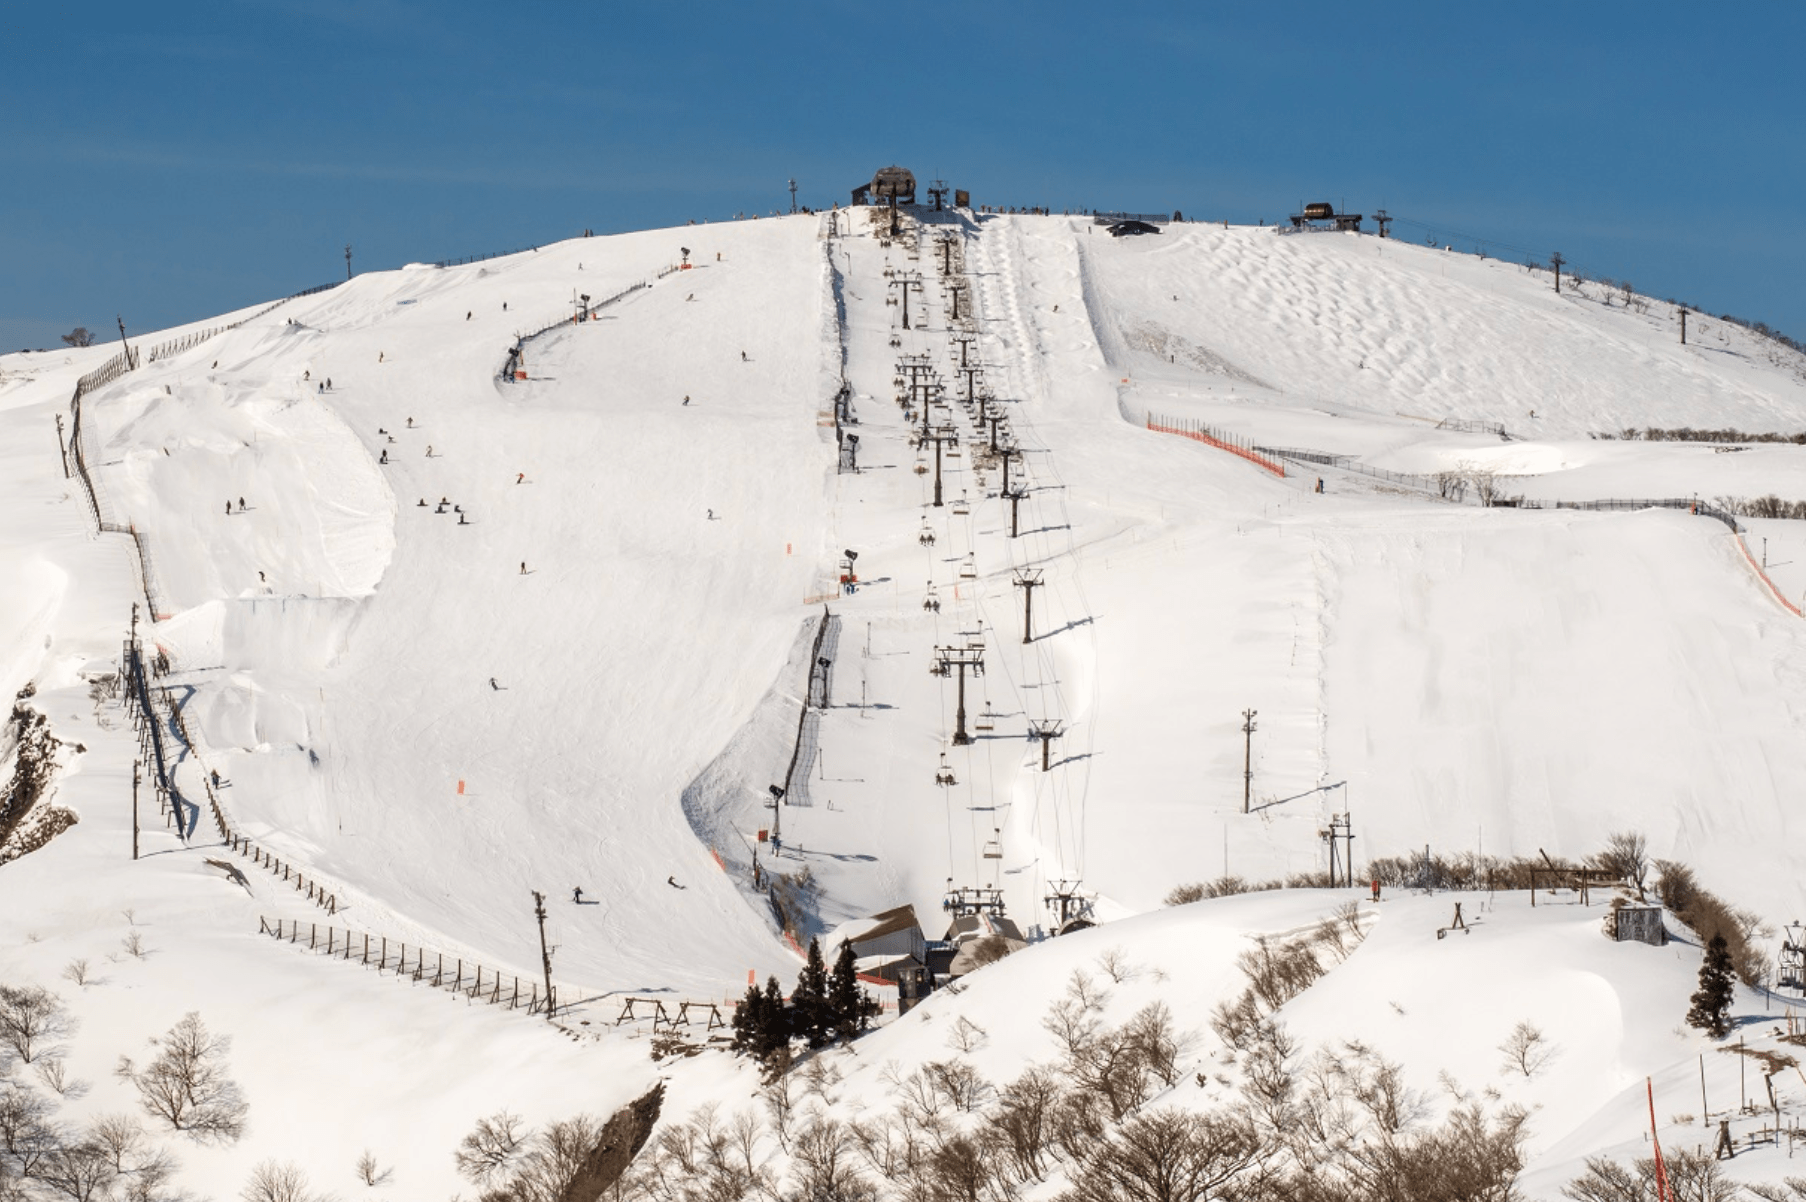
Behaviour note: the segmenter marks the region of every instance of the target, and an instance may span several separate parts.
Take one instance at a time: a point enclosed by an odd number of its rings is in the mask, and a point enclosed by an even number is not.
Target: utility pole
[[[1688,315],[1688,311],[1683,307],[1677,310],[1680,323],[1680,341],[1681,345],[1686,345],[1686,323]]]
[[[970,668],[975,676],[983,674],[983,646],[967,646],[962,648],[948,647],[936,647],[937,674],[944,676],[951,672],[958,672],[958,693],[956,717],[956,728],[952,741],[955,746],[968,745],[973,741],[966,729],[965,688],[966,671]]]
[[[1033,590],[1042,584],[1043,569],[1017,569],[1014,574],[1014,585],[1024,590],[1025,600],[1024,631],[1022,641],[1025,645],[1032,642],[1032,602]]]
[[[1344,854],[1340,857],[1341,879],[1346,886],[1352,887],[1352,843],[1351,820],[1348,813],[1331,814],[1328,831],[1320,832],[1329,843],[1329,886],[1335,888],[1338,881],[1338,840],[1342,841]]]
[[[127,370],[135,370],[136,366],[135,358],[129,344],[123,323],[122,316],[116,315],[116,320],[120,332],[122,345],[126,358]]]
[[[925,436],[928,441],[933,441],[935,448],[935,474],[933,500],[933,507],[943,507],[942,454],[943,444],[951,442],[957,446],[958,440],[957,431],[951,426],[944,426],[933,433]]]
[[[344,256],[346,261],[348,282],[353,278],[352,265],[352,246],[348,243],[344,249]]]
[[[1245,722],[1242,728],[1245,738],[1244,783],[1244,814],[1250,813],[1252,771],[1251,770],[1251,737],[1256,729],[1255,718],[1258,712],[1251,708],[1241,712]]]
[[[134,861],[138,861],[140,854],[140,830],[139,807],[140,763],[135,757],[133,775],[132,808],[132,819],[133,823],[132,832],[132,857]]]
[[[1038,738],[1042,745],[1042,772],[1050,771],[1050,745],[1052,740],[1063,735],[1060,719],[1033,719],[1031,723],[1031,737]]]
[[[555,1009],[554,992],[551,975],[551,954],[547,942],[545,928],[546,913],[543,894],[534,890],[532,894],[535,902],[535,915],[538,925],[542,956],[542,961],[546,991],[546,1015],[548,1022],[552,1022]]]
[[[1552,256],[1551,262],[1554,274],[1555,286],[1555,292],[1559,295],[1561,290],[1560,283],[1561,268],[1566,262],[1559,252],[1555,252]]]
[[[774,849],[774,856],[781,855],[781,817],[782,801],[786,789],[774,784],[767,787],[772,799],[769,804],[774,814],[772,830],[772,841]]]

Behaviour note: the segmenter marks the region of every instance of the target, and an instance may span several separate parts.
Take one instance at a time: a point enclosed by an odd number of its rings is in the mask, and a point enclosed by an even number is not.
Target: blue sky
[[[1366,213],[1381,205],[1463,247],[1479,236],[1513,259],[1558,250],[1582,272],[1806,335],[1806,5],[1790,0],[1726,4],[1647,2],[1314,4],[733,4],[288,0],[67,6],[20,0],[7,6],[0,102],[0,347],[51,346],[70,327],[149,329],[192,320],[342,277],[347,241],[359,270],[513,248],[593,230],[601,234],[788,207],[787,178],[797,178],[801,203],[824,206],[891,161],[971,190],[976,202],[1170,211],[1247,222],[1284,216],[1301,199],[1330,199]]]

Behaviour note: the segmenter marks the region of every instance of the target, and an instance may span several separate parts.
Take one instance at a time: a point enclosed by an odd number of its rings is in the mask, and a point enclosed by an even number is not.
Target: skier
[[[418,502],[417,507],[427,507],[427,503],[422,497]]]
[[[325,382],[325,383],[328,390],[331,390],[333,386],[332,381],[329,376]]]
[[[387,450],[385,446],[381,451],[381,455],[379,459],[379,464],[387,464],[388,462]]]
[[[260,582],[267,583],[267,578],[263,570],[259,570]]]
[[[672,888],[683,889],[684,887],[676,882],[674,876],[668,876],[668,883]]]
[[[747,361],[747,357],[746,353],[743,349],[740,353],[743,362]]]
[[[379,363],[384,362],[385,352],[379,351]]]
[[[414,420],[411,416],[407,418],[407,424],[408,428],[414,428]]]
[[[573,889],[573,902],[576,904],[582,904],[582,890],[580,886]]]
[[[460,511],[459,517],[460,519],[458,524],[462,526],[464,525],[468,525],[465,515]]]
[[[307,382],[311,380],[311,373],[310,369],[304,370],[304,382]]]
[[[211,780],[213,787],[217,789],[220,785],[220,777],[217,770],[211,770]]]
[[[471,320],[472,316],[472,312],[467,310],[467,315],[466,319],[467,321]]]
[[[241,496],[238,500],[240,514],[244,512],[246,508],[246,504],[244,498]]]
[[[429,444],[426,449],[426,457],[433,457],[433,447]]]
[[[691,401],[690,395],[686,394],[683,400],[682,404],[686,406],[690,405]]]
[[[499,691],[499,685],[494,677],[489,678],[489,682],[493,690]]]
[[[225,504],[226,515],[230,515],[233,511],[231,501],[229,498]]]
[[[527,574],[527,566],[524,560],[520,565],[520,574],[524,575]]]
[[[524,472],[522,472],[517,474],[517,485],[523,483],[524,483]]]
[[[712,508],[706,509],[707,520],[711,521],[716,520]]]
[[[317,387],[317,392],[322,395],[325,390],[325,386],[323,381]]]

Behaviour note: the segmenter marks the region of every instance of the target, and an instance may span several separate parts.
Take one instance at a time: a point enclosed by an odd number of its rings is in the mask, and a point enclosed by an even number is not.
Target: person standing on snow
[[[576,904],[582,904],[582,890],[580,886],[573,889],[573,902]]]

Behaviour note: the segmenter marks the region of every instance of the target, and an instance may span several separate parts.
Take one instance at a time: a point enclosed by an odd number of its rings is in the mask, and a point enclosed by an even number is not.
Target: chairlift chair
[[[940,610],[940,603],[935,588],[931,583],[928,587],[923,603],[923,610],[938,613]],[[938,659],[931,669],[931,674],[944,675],[944,672],[937,671],[938,665]]]
[[[953,772],[946,762],[946,753],[942,751],[940,759],[940,766],[935,778],[938,785],[948,787],[958,784],[957,780]]]
[[[994,827],[994,837],[985,844],[982,851],[982,858],[989,860],[1001,860],[1003,855],[999,836],[1001,831]]]

